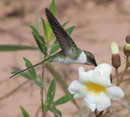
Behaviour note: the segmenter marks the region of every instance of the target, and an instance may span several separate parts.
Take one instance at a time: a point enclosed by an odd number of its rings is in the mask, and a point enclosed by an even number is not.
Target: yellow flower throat
[[[102,92],[106,93],[106,88],[103,86],[93,83],[89,82],[90,83],[87,83],[86,87],[88,91],[92,91],[97,94]]]

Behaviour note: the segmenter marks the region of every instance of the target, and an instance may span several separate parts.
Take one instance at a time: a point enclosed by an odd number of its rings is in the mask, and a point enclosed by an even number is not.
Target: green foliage
[[[59,110],[55,108],[50,107],[49,110],[53,113],[60,116],[61,117],[62,117],[62,115],[60,111],[61,110]]]
[[[35,84],[41,88],[43,91],[44,87],[43,83],[42,83],[37,80],[35,80]]]
[[[43,54],[48,56],[48,54],[50,55],[58,51],[60,47],[58,42],[57,40],[52,44],[54,45],[50,46],[50,42],[55,38],[55,36],[52,32],[51,26],[50,25],[48,21],[46,23],[45,21],[42,17],[41,19],[44,33],[44,37],[39,33],[40,31],[33,26],[29,25],[32,31],[32,34],[36,42],[39,49]],[[61,111],[53,107],[56,105],[58,105],[63,104],[71,100],[73,100],[73,96],[72,94],[68,94],[60,98],[56,101],[54,103],[54,99],[56,88],[56,84],[54,80],[55,79],[53,79],[49,87],[46,98],[45,102],[42,100],[41,99],[42,105],[42,111],[46,113],[47,109],[48,110],[57,115],[61,117],[62,117]],[[40,82],[38,78],[38,77],[34,68],[28,70],[29,74],[23,73],[19,74],[29,80],[33,80],[37,86],[39,86],[42,90],[44,89],[43,80],[41,77],[42,76],[39,76],[40,80]],[[51,12],[55,15],[56,15],[56,11],[55,0],[52,0],[52,1],[49,8]],[[22,107],[20,107],[24,117],[29,117],[29,115],[26,110]],[[27,68],[32,66],[32,64],[28,59],[24,58],[25,63]],[[65,30],[69,33],[67,34],[71,34],[75,27],[73,26]],[[64,27],[70,22],[68,21],[64,23],[63,26]],[[30,49],[38,49],[35,47],[27,47]],[[51,47],[50,53],[48,52],[48,48]],[[15,71],[11,73],[14,74],[18,72],[19,71]],[[66,83],[62,84],[63,85],[67,85]],[[38,24],[38,18],[37,20],[37,26]],[[76,105],[75,101],[74,104]],[[56,75],[55,77],[57,77]],[[59,80],[58,82],[60,82]]]
[[[55,0],[52,0],[52,1],[50,5],[49,9],[53,14],[55,17],[56,13],[56,9]]]
[[[74,99],[73,96],[73,94],[68,94],[64,96],[59,99],[52,104],[55,105],[60,105],[65,103],[69,101]]]
[[[33,46],[29,46],[21,45],[0,45],[0,52],[10,51],[14,51],[25,50],[38,50],[38,48]]]
[[[29,75],[25,73],[21,73],[20,75],[29,80],[33,80],[33,78]],[[20,71],[14,71],[10,74],[15,74],[19,72]]]
[[[37,75],[35,69],[33,68],[31,69],[28,70],[28,71],[32,78],[35,80],[37,79]],[[28,59],[24,58],[25,63],[27,68],[32,66],[32,64]]]
[[[48,105],[52,104],[55,94],[56,86],[54,79],[53,79],[47,93],[47,97],[46,102],[45,104]]]
[[[41,18],[42,22],[43,29],[46,40],[48,40],[49,36],[48,38],[47,28],[45,22],[43,18]]]
[[[21,112],[22,110],[23,117],[30,117],[27,111],[21,106],[20,105]]]

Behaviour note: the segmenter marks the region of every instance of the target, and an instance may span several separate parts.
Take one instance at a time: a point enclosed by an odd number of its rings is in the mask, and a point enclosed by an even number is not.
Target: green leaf
[[[29,70],[28,69],[29,74],[34,78],[32,79],[37,79],[37,75],[35,69],[33,68]],[[32,66],[32,64],[28,59],[24,58],[25,63],[27,68]]]
[[[40,41],[43,45],[44,47],[46,43],[44,37],[39,34],[36,33],[32,33],[36,36],[36,40],[37,38],[39,42]]]
[[[37,85],[43,90],[44,89],[44,85],[40,82],[36,80],[35,81],[36,85]]]
[[[50,41],[49,39],[52,33],[52,30],[50,25],[47,19],[47,33],[48,37],[47,42],[51,42]]]
[[[78,116],[78,117],[82,117],[84,113],[85,112],[87,107],[85,106],[84,106]]]
[[[60,116],[61,117],[62,117],[62,113],[60,112],[61,111],[55,108],[50,107],[49,110],[53,113]]]
[[[21,106],[20,105],[21,112],[22,110],[23,117],[30,117],[27,111]]]
[[[60,49],[60,44],[59,46],[58,40],[55,40],[55,41],[52,47],[51,46],[50,54],[52,54],[56,52]]]
[[[43,46],[43,42],[42,44],[38,38],[35,33],[32,33],[37,44],[40,50],[43,54],[46,54],[46,49],[44,45]]]
[[[48,40],[48,36],[47,29],[45,22],[43,18],[41,18],[43,27],[44,33],[46,40]]]
[[[55,17],[56,15],[56,9],[55,0],[52,0],[51,4],[50,5],[49,9]],[[48,42],[52,41],[49,39],[51,37],[52,31],[51,27],[48,20],[47,21],[47,26],[46,26],[48,38],[47,39]]]
[[[37,50],[38,48],[33,46],[29,46],[21,45],[0,45],[0,52],[5,51],[3,52],[8,51],[13,51],[26,50]]]
[[[52,1],[50,5],[49,9],[53,14],[55,17],[56,13],[56,9],[55,0],[52,0]]]
[[[37,30],[31,25],[28,26],[32,29],[32,32],[39,34]]]
[[[71,36],[71,34],[73,31],[75,27],[76,26],[73,26],[69,28],[66,30]]]
[[[40,50],[44,55],[46,52],[45,46],[41,43],[36,35],[36,34],[40,34],[38,32],[33,26],[29,25],[29,26],[32,30],[32,33],[37,44]]]
[[[32,77],[25,73],[20,73],[20,75],[29,80],[33,80],[33,77]],[[20,71],[14,71],[10,74],[15,74],[19,72]]]
[[[54,79],[53,79],[48,90],[47,94],[46,105],[48,105],[52,104],[55,94],[56,85]]]
[[[74,99],[73,96],[73,94],[68,94],[64,96],[59,99],[52,104],[54,105],[58,105],[63,104],[69,101]]]
[[[68,21],[66,22],[62,25],[64,27],[70,22]]]

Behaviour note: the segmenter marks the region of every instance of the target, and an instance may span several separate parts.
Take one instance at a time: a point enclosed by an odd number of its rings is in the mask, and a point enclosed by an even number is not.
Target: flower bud
[[[112,65],[116,68],[117,68],[121,65],[121,61],[119,53],[118,46],[117,44],[113,42],[111,45],[112,57]]]
[[[129,43],[130,43],[130,35],[126,36],[126,42]]]
[[[124,49],[124,53],[128,58],[130,55],[130,44],[128,43],[126,43],[126,44],[123,49]]]

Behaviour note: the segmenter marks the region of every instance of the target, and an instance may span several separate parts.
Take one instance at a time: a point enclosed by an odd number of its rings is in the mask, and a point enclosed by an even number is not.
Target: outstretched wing
[[[56,18],[51,12],[50,10],[46,8],[46,10],[45,8],[47,18],[54,33],[58,41],[60,46],[61,46],[61,48],[64,53],[64,55],[69,56],[72,52],[72,47],[75,46],[77,48],[74,42],[71,38],[70,36],[65,30]]]

